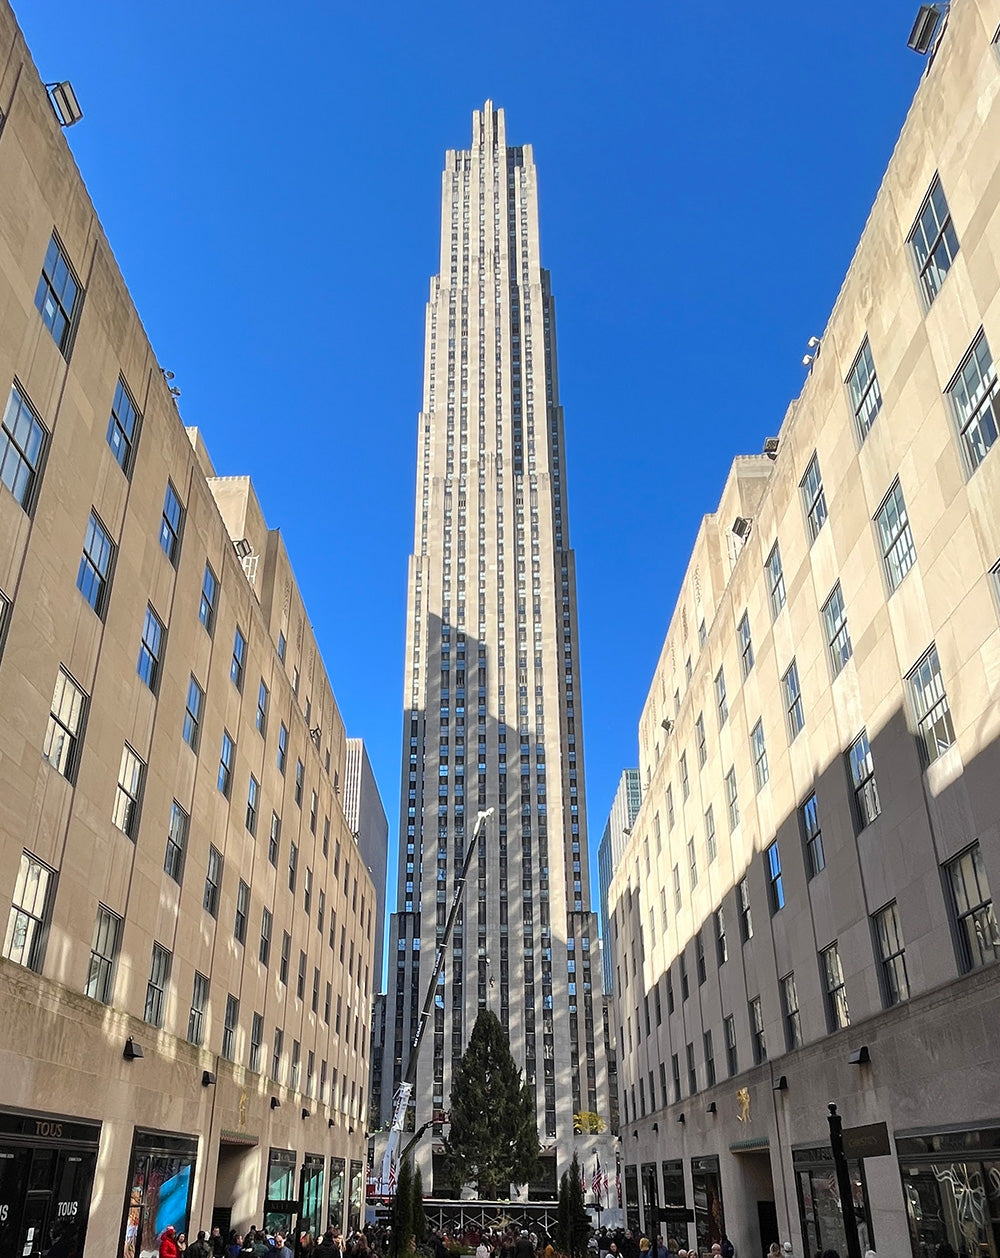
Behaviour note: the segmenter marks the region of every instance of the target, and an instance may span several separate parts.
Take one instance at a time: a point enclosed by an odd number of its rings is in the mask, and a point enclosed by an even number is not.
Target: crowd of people
[[[233,1230],[223,1237],[220,1227],[212,1227],[210,1234],[199,1230],[196,1240],[189,1242],[185,1233],[178,1233],[173,1226],[168,1226],[163,1232],[158,1249],[159,1258],[295,1258],[294,1236],[288,1236],[279,1230],[269,1231],[251,1226],[243,1233]],[[308,1232],[300,1233],[298,1252],[301,1258],[382,1258],[387,1251],[385,1228],[370,1228],[344,1235],[339,1228],[331,1228],[319,1238]]]

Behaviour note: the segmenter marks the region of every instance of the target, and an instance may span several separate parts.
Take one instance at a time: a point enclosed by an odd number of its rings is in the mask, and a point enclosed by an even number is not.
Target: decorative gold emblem
[[[239,1124],[242,1129],[246,1126],[248,1095],[245,1090],[240,1094],[239,1103]]]
[[[739,1122],[747,1123],[751,1121],[750,1110],[751,1101],[749,1089],[746,1086],[738,1090],[736,1094],[737,1104],[737,1118]]]

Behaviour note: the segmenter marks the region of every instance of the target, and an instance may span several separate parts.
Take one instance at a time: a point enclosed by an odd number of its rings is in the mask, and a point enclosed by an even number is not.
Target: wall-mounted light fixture
[[[774,1083],[773,1090],[776,1092],[786,1091],[788,1088],[787,1076],[783,1075],[779,1075]]]
[[[208,1070],[204,1070],[202,1074],[201,1083],[203,1087],[215,1085],[217,1081],[216,1075],[212,1072]]]
[[[71,84],[66,81],[45,84],[48,95],[60,126],[65,128],[73,125],[82,118],[83,113]]]
[[[301,1118],[304,1120],[310,1117],[310,1111],[306,1108],[301,1109]]]
[[[125,1042],[123,1052],[123,1058],[130,1061],[144,1058],[143,1049],[130,1035]]]
[[[712,1101],[708,1106],[706,1112],[713,1115],[717,1113],[717,1106],[716,1102]]]
[[[685,1113],[681,1112],[678,1118],[679,1123],[684,1124],[686,1123]]]
[[[871,1058],[869,1049],[867,1045],[863,1045],[850,1053],[848,1059],[848,1064],[863,1065],[867,1065],[871,1063]]]
[[[275,1096],[271,1096],[270,1101],[270,1108],[273,1110],[280,1108],[280,1100]]]

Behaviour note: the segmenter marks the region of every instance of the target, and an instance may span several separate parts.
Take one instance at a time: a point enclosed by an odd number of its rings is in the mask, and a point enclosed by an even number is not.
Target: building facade
[[[398,891],[391,927],[383,1100],[387,1108],[404,1072],[436,949],[479,810],[495,810],[482,837],[419,1064],[413,1122],[431,1121],[431,1135],[416,1146],[425,1182],[439,1195],[457,1192],[432,1155],[441,1147],[453,1075],[480,1009],[491,1008],[509,1032],[512,1051],[536,1097],[539,1135],[546,1154],[534,1195],[551,1196],[576,1144],[582,1157],[594,1148],[593,1137],[574,1134],[574,1113],[606,1110],[603,1042],[594,1003],[599,964],[597,922],[590,908],[574,567],[566,502],[563,417],[558,394],[553,297],[539,254],[537,180],[531,149],[507,144],[503,111],[488,103],[474,115],[472,148],[448,153],[443,177],[441,262],[427,306],[423,405],[418,427],[414,550],[409,569]]]
[[[216,476],[198,431],[184,427],[8,4],[0,3],[0,364],[4,388],[0,442],[0,1237],[3,1253],[154,1254],[163,1227],[293,1226],[300,1197],[303,1227],[356,1220],[361,1211],[375,892],[344,816],[339,794],[347,763],[346,735],[279,532],[268,527],[248,479]]]
[[[602,950],[604,993],[610,995],[613,987],[613,971],[612,948],[608,930],[609,916],[608,896],[614,871],[622,859],[641,800],[641,781],[639,769],[624,769],[616,791],[598,850],[598,865],[602,934]]]
[[[802,391],[764,455],[736,459],[716,511],[703,519],[638,728],[643,802],[610,890],[628,1214],[703,1250],[727,1231],[740,1253],[765,1252],[770,1242],[791,1240],[795,1254],[845,1248],[844,1224],[831,1161],[828,1102],[850,1130],[850,1168],[861,1247],[896,1255],[999,1253],[1000,1108],[995,1063],[1000,1031],[1000,941],[992,897],[1000,885],[1000,603],[1000,455],[995,451],[1000,415],[995,357],[1000,348],[1000,7],[996,0],[956,0],[915,99]]]
[[[346,770],[343,797],[343,807],[345,818],[358,846],[359,852],[374,886],[376,909],[374,921],[373,990],[381,990],[384,959],[385,897],[388,845],[388,823],[378,787],[363,738],[348,738],[346,746]]]

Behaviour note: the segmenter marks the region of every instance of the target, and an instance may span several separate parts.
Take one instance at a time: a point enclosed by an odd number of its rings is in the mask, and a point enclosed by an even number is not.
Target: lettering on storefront
[[[69,1219],[74,1218],[78,1215],[79,1203],[76,1201],[57,1202],[56,1218]]]
[[[57,1122],[38,1120],[35,1124],[35,1134],[42,1137],[53,1138],[61,1138],[63,1134],[63,1124]]]
[[[5,1222],[9,1219],[10,1206],[6,1203],[0,1203],[0,1222]]]

